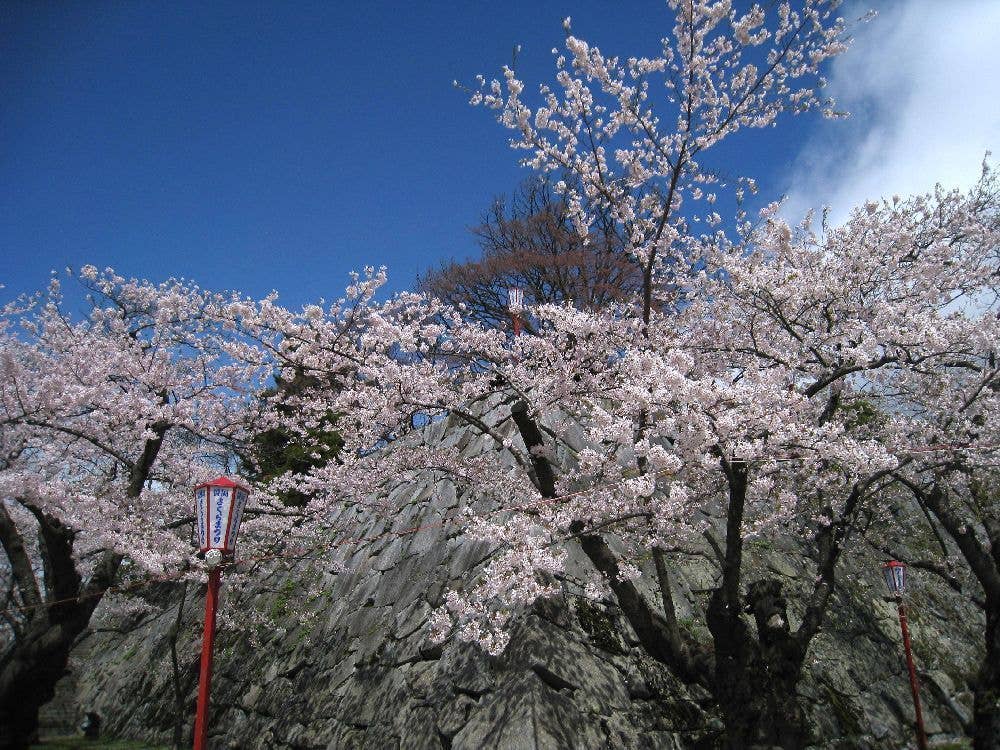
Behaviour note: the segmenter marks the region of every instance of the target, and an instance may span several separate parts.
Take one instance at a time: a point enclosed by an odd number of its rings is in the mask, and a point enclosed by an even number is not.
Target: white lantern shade
[[[240,525],[249,495],[249,489],[225,477],[220,477],[212,481],[199,485],[195,489],[196,520],[200,552],[216,549],[230,554],[234,549]]]
[[[895,560],[883,564],[883,572],[888,589],[893,596],[902,596],[905,590],[906,582],[906,564]]]
[[[508,290],[508,309],[512,312],[520,312],[523,308],[523,301],[524,297],[523,292],[520,288],[514,287],[510,287]]]

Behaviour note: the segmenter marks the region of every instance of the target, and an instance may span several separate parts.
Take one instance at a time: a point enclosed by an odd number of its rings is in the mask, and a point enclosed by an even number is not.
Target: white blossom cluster
[[[700,236],[689,230],[697,216],[680,211],[684,200],[714,202],[716,178],[700,166],[701,153],[738,130],[772,125],[783,111],[827,110],[818,90],[822,63],[843,49],[844,25],[826,0],[777,4],[773,21],[757,6],[741,14],[728,2],[668,2],[677,22],[659,58],[618,60],[570,34],[557,64],[557,88],[541,87],[542,104],[532,109],[523,102],[525,87],[512,70],[474,94],[472,102],[494,108],[533,168],[563,174],[561,187],[585,236],[598,210],[613,217],[628,254],[644,269],[643,292],[634,304],[594,311],[554,304],[528,308],[538,334],[516,338],[465,318],[460,310],[421,293],[376,300],[385,269],[354,275],[343,299],[290,311],[277,300],[211,293],[181,280],[155,285],[87,267],[79,275],[93,297],[85,320],[68,314],[56,284],[45,295],[9,304],[0,318],[0,489],[3,502],[56,518],[77,535],[73,550],[77,564],[93,549],[125,554],[149,574],[177,570],[188,561],[192,544],[172,522],[190,512],[190,486],[220,471],[209,458],[235,450],[262,430],[279,428],[304,439],[333,423],[344,443],[334,459],[258,486],[240,541],[244,556],[266,556],[350,539],[351,517],[394,524],[400,487],[433,476],[448,479],[470,502],[453,522],[492,547],[472,586],[449,593],[431,621],[434,638],[453,632],[496,653],[506,646],[512,619],[532,601],[564,592],[568,545],[591,543],[592,560],[604,560],[595,540],[614,539],[614,558],[589,582],[618,591],[646,574],[649,554],[708,542],[716,551],[725,586],[739,590],[737,558],[745,540],[789,529],[822,541],[810,607],[823,612],[843,536],[860,513],[877,514],[879,493],[943,483],[958,496],[976,496],[999,446],[998,179],[988,167],[975,189],[866,204],[843,227],[787,226],[771,206],[732,243],[719,230]],[[471,451],[428,439],[428,427],[444,419],[478,436],[485,448]],[[313,377],[318,386],[261,399],[273,375]],[[968,515],[969,529],[997,529],[994,509]],[[306,505],[289,509],[280,499],[289,489],[303,493]],[[700,219],[716,225],[714,210]]]

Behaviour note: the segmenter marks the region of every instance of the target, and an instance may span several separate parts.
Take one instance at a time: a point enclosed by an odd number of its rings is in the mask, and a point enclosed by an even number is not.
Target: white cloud
[[[969,186],[977,179],[985,152],[1000,149],[1000,4],[994,0],[908,0],[880,8],[878,18],[856,30],[854,46],[833,64],[829,88],[839,107],[853,113],[847,122],[824,123],[798,157],[788,177],[786,215],[799,218],[808,207],[832,206],[832,221],[844,220],[850,208],[868,199],[925,192],[939,183],[948,188]],[[852,3],[843,15],[861,15],[864,9]]]

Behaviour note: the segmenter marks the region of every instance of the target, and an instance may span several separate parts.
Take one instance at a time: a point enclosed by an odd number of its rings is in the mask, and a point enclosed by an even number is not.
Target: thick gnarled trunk
[[[77,638],[86,628],[95,609],[116,578],[124,556],[111,551],[103,552],[85,585],[82,580],[73,553],[74,531],[30,502],[22,502],[38,523],[39,550],[43,569],[44,596],[25,548],[21,533],[5,509],[0,508],[0,544],[11,565],[25,610],[25,624],[17,626],[14,642],[0,660],[0,729],[0,750],[12,750],[27,747],[37,734],[39,709],[53,697],[56,684],[65,673],[69,654]],[[153,427],[154,436],[146,441],[137,461],[130,466],[126,494],[132,498],[139,498],[170,425],[157,422]]]
[[[791,634],[780,582],[768,580],[751,584],[745,602],[740,593],[743,562],[743,521],[749,477],[748,466],[742,462],[730,462],[723,458],[721,463],[729,488],[725,550],[722,554],[722,581],[710,598],[706,618],[715,648],[714,694],[724,717],[726,750],[740,750],[756,745],[770,745],[793,750],[805,746],[808,733],[796,693],[804,651],[796,634]],[[745,611],[753,612],[757,625],[756,637],[744,618]]]
[[[29,631],[0,671],[0,727],[5,728],[0,734],[0,750],[13,750],[27,747],[37,739],[39,709],[53,698],[56,683],[65,673],[69,653],[76,638],[86,625],[86,620],[75,619],[56,625],[40,624]]]
[[[752,745],[757,734],[758,716],[754,704],[754,685],[755,660],[748,629],[737,612],[732,612],[725,599],[721,589],[717,589],[711,597],[706,614],[707,623],[715,644],[715,668],[713,678],[713,694],[722,713],[725,739],[724,746],[727,750],[742,750]]]
[[[773,746],[794,750],[809,744],[809,733],[805,715],[797,697],[797,686],[801,676],[804,651],[795,635],[789,631],[785,602],[782,596],[780,582],[769,580],[752,584],[747,599],[747,608],[753,612],[757,625],[756,638],[738,610],[727,605],[722,589],[716,590],[710,600],[707,612],[707,621],[715,646],[714,695],[722,712],[725,726],[725,747],[729,750],[740,750],[754,746]]]
[[[0,750],[13,750],[27,747],[36,738],[39,709],[54,696],[55,686],[65,673],[69,654],[77,638],[85,629],[95,608],[115,578],[122,559],[120,555],[108,552],[103,555],[88,583],[73,600],[65,600],[36,609],[24,632],[0,664],[0,728]]]

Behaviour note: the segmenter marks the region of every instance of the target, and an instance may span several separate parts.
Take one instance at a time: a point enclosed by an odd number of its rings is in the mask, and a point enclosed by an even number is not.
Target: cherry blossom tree
[[[371,298],[381,276],[371,273],[348,311],[311,309],[296,314],[267,307],[242,314],[247,334],[261,341],[289,330],[294,346],[272,345],[290,366],[340,378],[337,391],[296,396],[296,412],[306,430],[331,411],[345,415],[352,427],[337,461],[284,480],[309,491],[313,513],[346,501],[360,502],[417,473],[442,472],[485,501],[461,518],[468,533],[495,546],[475,586],[448,595],[433,624],[440,638],[450,630],[495,652],[503,651],[516,613],[536,599],[566,591],[569,559],[581,554],[593,570],[592,586],[612,591],[645,651],[687,680],[710,689],[726,720],[729,747],[764,741],[795,748],[807,741],[795,691],[805,657],[837,586],[837,565],[857,527],[879,514],[873,499],[907,486],[954,532],[957,545],[992,586],[974,539],[996,526],[985,474],[997,443],[990,434],[997,327],[994,305],[998,239],[995,179],[989,171],[975,190],[864,205],[842,227],[818,232],[807,222],[796,230],[765,211],[762,225],[736,246],[715,235],[700,246],[705,271],[686,285],[684,305],[672,315],[638,316],[552,305],[535,308],[539,333],[509,342],[501,331],[463,319],[461,311],[422,295],[404,294],[378,305]],[[702,612],[713,644],[698,643],[678,627],[671,580],[674,553],[701,543],[714,553],[720,576]],[[813,562],[796,592],[785,592],[775,579],[744,580],[747,539],[775,532],[805,537]],[[495,444],[497,449],[469,458],[424,440],[422,426],[438,418],[457,419]],[[978,515],[951,521],[940,498],[928,497],[946,475]],[[793,630],[785,598],[801,592],[799,624]],[[947,433],[953,442],[942,458],[927,458]]]
[[[569,33],[566,54],[557,56],[557,88],[541,87],[542,104],[533,109],[523,102],[524,86],[512,69],[505,69],[505,83],[495,81],[473,94],[472,101],[498,111],[500,123],[515,131],[513,146],[531,153],[524,163],[538,169],[573,174],[573,183],[560,183],[582,235],[597,215],[615,216],[626,246],[642,269],[643,283],[639,310],[647,347],[653,343],[655,297],[669,305],[671,294],[684,287],[677,274],[692,263],[692,233],[699,225],[716,226],[722,221],[714,206],[723,181],[702,164],[710,148],[741,129],[772,126],[782,112],[818,109],[833,115],[832,104],[816,94],[821,63],[844,49],[843,22],[832,17],[837,3],[781,4],[773,29],[768,27],[766,14],[758,5],[741,15],[727,3],[667,3],[676,16],[672,35],[663,40],[662,55],[654,59],[613,59]],[[732,733],[753,736],[754,697],[768,693],[746,673],[754,669],[738,617],[741,526],[749,483],[745,463],[719,455],[730,492],[726,548],[719,551],[725,579],[713,604],[717,660],[715,685],[737,685],[732,695],[719,695]],[[692,679],[700,673],[674,622],[662,542],[651,541],[665,611],[662,623],[634,589],[619,580],[617,560],[594,534],[581,539],[590,559],[609,581],[645,645]],[[751,407],[748,421],[733,420],[734,435],[718,434],[717,426],[705,424],[701,444],[720,454],[719,443],[752,434],[766,412]],[[630,416],[632,442],[642,445],[655,435],[655,415],[642,405]],[[782,732],[782,717],[773,704],[760,723]],[[749,378],[738,386],[743,395],[724,398],[752,406]],[[736,198],[756,186],[751,178],[736,177]],[[642,474],[655,467],[640,451],[635,468]],[[577,535],[588,525],[578,518],[570,527]],[[703,465],[704,457],[690,456],[685,467]],[[632,372],[633,382],[647,384],[641,372]],[[792,685],[771,686],[788,696]],[[659,352],[677,348],[659,340]],[[779,397],[757,402],[774,407]],[[685,203],[707,205],[706,209],[686,208]],[[815,616],[806,630],[818,628]],[[706,418],[691,413],[691,422]],[[777,383],[755,383],[758,389]]]
[[[997,346],[1000,330],[997,277],[1000,272],[1000,185],[994,172],[985,164],[982,179],[968,194],[942,192],[909,201],[868,205],[854,222],[855,244],[863,241],[872,258],[852,258],[859,280],[878,281],[893,291],[866,316],[857,308],[839,369],[861,367],[863,390],[855,383],[859,398],[876,408],[889,442],[918,448],[901,457],[893,476],[925,515],[946,554],[945,564],[927,569],[941,573],[952,587],[961,590],[946,555],[952,554],[963,560],[979,590],[967,594],[985,613],[984,657],[974,681],[973,739],[975,748],[1000,748],[1000,639],[1000,505],[996,498],[995,476],[1000,435],[996,432],[997,388]],[[871,287],[860,284],[859,303]]]
[[[997,519],[991,470],[995,445],[998,237],[995,178],[989,170],[974,190],[862,205],[842,228],[786,225],[771,206],[730,240],[719,229],[722,180],[704,165],[708,150],[737,131],[774,125],[784,112],[833,109],[818,93],[822,63],[845,48],[836,2],[812,0],[737,13],[730,4],[670,1],[675,23],[658,57],[620,61],[568,33],[554,88],[540,89],[541,105],[530,107],[514,70],[472,93],[472,101],[494,110],[534,169],[570,176],[557,186],[581,241],[607,216],[642,278],[635,299],[597,310],[550,303],[532,307],[535,334],[514,339],[437,298],[407,292],[377,303],[385,272],[368,269],[338,302],[290,311],[269,299],[213,295],[176,281],[160,287],[85,271],[97,295],[89,318],[76,323],[61,311],[57,291],[31,311],[6,310],[27,325],[23,332],[3,329],[2,537],[11,572],[8,627],[14,643],[0,666],[0,688],[13,690],[31,665],[64,663],[66,646],[41,650],[87,622],[91,604],[126,563],[153,572],[183,566],[191,548],[169,527],[189,501],[178,489],[202,474],[206,440],[243,440],[248,394],[260,392],[270,374],[323,386],[283,390],[256,406],[255,427],[307,444],[336,414],[336,460],[318,454],[269,480],[257,496],[274,511],[258,523],[287,537],[329,534],[344,503],[392,516],[385,491],[411,476],[439,473],[480,499],[459,517],[468,535],[491,542],[492,552],[472,585],[448,593],[432,621],[433,636],[473,640],[495,654],[504,650],[519,612],[537,599],[564,593],[613,597],[648,655],[712,694],[725,721],[723,745],[802,747],[808,739],[796,691],[806,655],[836,589],[838,564],[860,525],[879,513],[873,498],[906,492],[948,533],[985,591],[987,656],[976,687],[977,747],[992,747],[986,733],[996,725]],[[748,581],[748,539],[791,531],[804,539],[813,562],[792,592],[766,577]],[[692,549],[711,557],[719,572],[701,613],[712,643],[699,641],[679,626],[674,595],[677,557]],[[459,421],[495,448],[470,457],[426,439],[428,422]],[[729,180],[736,192],[755,189],[751,178]],[[279,502],[292,491],[302,500],[291,511]],[[798,626],[792,627],[787,598],[795,596]]]
[[[610,218],[625,250],[639,264],[643,279],[640,303],[644,320],[649,318],[654,291],[668,284],[684,261],[684,243],[694,227],[719,225],[722,220],[714,206],[722,188],[734,183],[737,197],[757,189],[753,178],[737,175],[724,180],[704,162],[711,148],[742,130],[775,126],[781,114],[819,110],[826,116],[836,116],[832,101],[817,93],[825,82],[819,73],[824,62],[846,49],[845,23],[835,15],[839,0],[810,0],[778,3],[773,19],[756,3],[743,14],[728,1],[667,0],[674,24],[656,57],[610,57],[574,34],[567,17],[565,54],[556,50],[556,84],[539,86],[540,103],[533,107],[526,102],[525,85],[512,67],[504,67],[503,81],[478,77],[478,88],[471,92],[471,103],[496,111],[498,122],[512,131],[511,147],[528,153],[521,163],[541,172],[568,176],[554,185],[564,197],[577,231],[586,238],[597,221]]]
[[[349,304],[290,313],[268,303],[239,311],[241,334],[275,355],[287,376],[302,372],[336,384],[332,392],[298,396],[284,428],[307,434],[329,413],[348,415],[341,460],[275,480],[274,492],[295,488],[313,495],[305,510],[322,513],[326,504],[361,500],[416,471],[445,471],[484,499],[501,515],[464,518],[469,533],[501,544],[483,574],[484,585],[465,597],[452,595],[437,624],[454,617],[461,637],[476,639],[492,651],[503,649],[511,608],[555,591],[566,558],[562,545],[575,539],[601,584],[611,588],[647,651],[690,680],[716,688],[733,747],[772,736],[792,747],[801,735],[801,722],[781,705],[791,697],[798,670],[786,680],[765,680],[740,614],[741,548],[745,524],[772,525],[802,505],[795,493],[779,493],[777,507],[764,477],[751,477],[747,458],[736,449],[754,442],[779,413],[787,425],[775,441],[824,440],[834,431],[816,419],[814,398],[790,399],[787,381],[763,367],[735,376],[724,357],[706,358],[661,311],[677,300],[679,269],[688,267],[700,241],[690,233],[695,222],[715,226],[722,220],[711,207],[722,184],[701,162],[704,152],[739,130],[772,126],[783,111],[833,110],[817,93],[822,63],[845,48],[843,22],[833,16],[837,3],[807,0],[796,8],[781,3],[771,26],[761,7],[737,14],[728,3],[667,3],[676,20],[659,57],[618,61],[570,34],[566,41],[568,57],[557,57],[557,89],[541,87],[542,104],[531,110],[514,70],[472,94],[472,101],[497,111],[500,122],[515,132],[513,147],[529,151],[528,166],[569,176],[555,185],[581,238],[591,237],[596,217],[606,217],[641,271],[638,301],[598,313],[551,305],[534,309],[539,334],[508,344],[501,333],[463,319],[459,311],[431,298],[404,294],[380,306],[372,302],[371,291],[381,280],[373,271],[348,292]],[[709,617],[716,644],[714,656],[684,639],[676,625],[665,554],[678,539],[711,531],[702,513],[727,494],[725,548],[711,534],[724,574]],[[850,467],[837,481],[863,496],[892,462],[884,454],[862,455],[854,435],[844,435],[831,454],[830,464]],[[452,449],[423,442],[420,427],[439,418],[460,419],[495,442],[498,449],[471,460]],[[637,558],[654,551],[661,604],[653,604],[639,591]],[[826,524],[834,540],[823,564],[832,568],[846,525]],[[770,472],[790,485],[805,472],[779,465]],[[710,207],[703,215],[683,209],[685,201],[705,201]],[[609,532],[625,545],[625,553],[612,552]],[[825,601],[820,593],[819,608],[809,622],[814,633]],[[737,190],[755,189],[751,179],[737,178]]]
[[[735,248],[709,264],[724,271],[724,282],[709,281],[710,292],[686,311],[698,316],[702,353],[718,352],[742,376],[744,369],[773,373],[814,412],[813,427],[826,434],[816,443],[806,432],[782,445],[773,443],[781,428],[778,419],[745,448],[758,459],[750,465],[765,478],[776,461],[800,462],[809,473],[792,485],[801,500],[812,483],[820,527],[815,537],[819,578],[796,639],[804,648],[811,621],[816,623],[835,586],[834,565],[851,526],[878,516],[879,506],[865,501],[876,493],[906,487],[951,536],[985,593],[986,657],[976,683],[976,747],[996,747],[995,568],[986,564],[1000,510],[981,483],[994,464],[998,442],[988,428],[996,403],[997,279],[1000,268],[997,176],[985,165],[981,181],[967,193],[938,190],[932,195],[870,203],[855,210],[846,225],[817,236],[807,222],[797,232],[772,217],[755,238],[755,253]],[[856,456],[836,455],[846,436],[854,436]],[[859,472],[855,469],[864,456],[873,465]]]
[[[25,747],[36,729],[38,708],[52,697],[54,686],[65,670],[69,650],[109,588],[125,579],[178,573],[191,565],[190,487],[223,469],[210,458],[228,453],[227,441],[240,439],[247,405],[269,372],[232,360],[220,344],[227,334],[203,314],[222,299],[178,280],[155,285],[87,267],[78,275],[90,303],[84,318],[72,316],[55,279],[45,294],[7,304],[0,325],[0,545],[3,551],[4,595],[0,665],[0,747]]]
[[[544,105],[532,111],[522,101],[523,85],[512,71],[473,96],[516,132],[515,147],[531,151],[530,166],[575,174],[574,186],[561,185],[582,237],[596,209],[614,215],[644,275],[639,303],[597,313],[550,305],[537,307],[538,334],[507,344],[499,333],[462,319],[460,311],[419,295],[402,295],[383,305],[363,304],[352,311],[363,324],[353,338],[319,313],[296,320],[295,366],[343,374],[338,396],[300,405],[313,422],[330,410],[350,414],[357,432],[346,443],[342,461],[299,479],[317,495],[360,498],[415,471],[443,471],[493,504],[493,513],[464,517],[468,533],[497,544],[477,586],[449,596],[434,625],[442,637],[449,628],[495,652],[504,649],[513,613],[534,599],[563,590],[568,555],[577,548],[590,563],[596,585],[610,588],[646,651],[685,678],[712,690],[726,721],[727,746],[769,742],[797,748],[807,739],[794,692],[805,656],[835,590],[837,564],[860,518],[874,512],[871,499],[895,487],[914,462],[906,446],[928,444],[927,422],[896,389],[907,381],[926,396],[930,382],[957,383],[946,377],[955,348],[973,346],[990,318],[977,308],[952,310],[958,299],[980,300],[992,288],[990,207],[974,195],[947,194],[858,210],[846,227],[817,235],[808,223],[795,231],[765,212],[763,227],[732,246],[722,234],[693,235],[695,220],[717,225],[719,217],[681,212],[683,200],[703,200],[715,180],[694,158],[739,128],[771,125],[782,111],[826,107],[809,85],[793,91],[792,80],[815,84],[820,63],[843,48],[841,23],[831,17],[833,4],[779,5],[776,29],[769,31],[759,8],[738,16],[727,5],[670,4],[678,19],[662,59],[617,63],[571,35],[566,42],[573,62],[557,59],[562,98],[543,87]],[[746,539],[788,525],[811,540],[814,569],[808,572],[800,625],[792,630],[784,594],[776,580],[743,581]],[[700,539],[716,554],[720,580],[704,609],[713,647],[692,641],[677,626],[668,553]],[[421,441],[420,426],[442,417],[460,420],[494,441],[499,450],[467,461]],[[646,77],[663,73],[676,129],[663,135]],[[765,44],[763,68],[744,60],[748,49]],[[652,557],[653,600],[640,561]],[[696,280],[675,273],[680,266],[704,268]],[[607,158],[614,137],[628,141]],[[949,336],[920,338],[942,326]],[[758,626],[745,619],[745,602]]]

